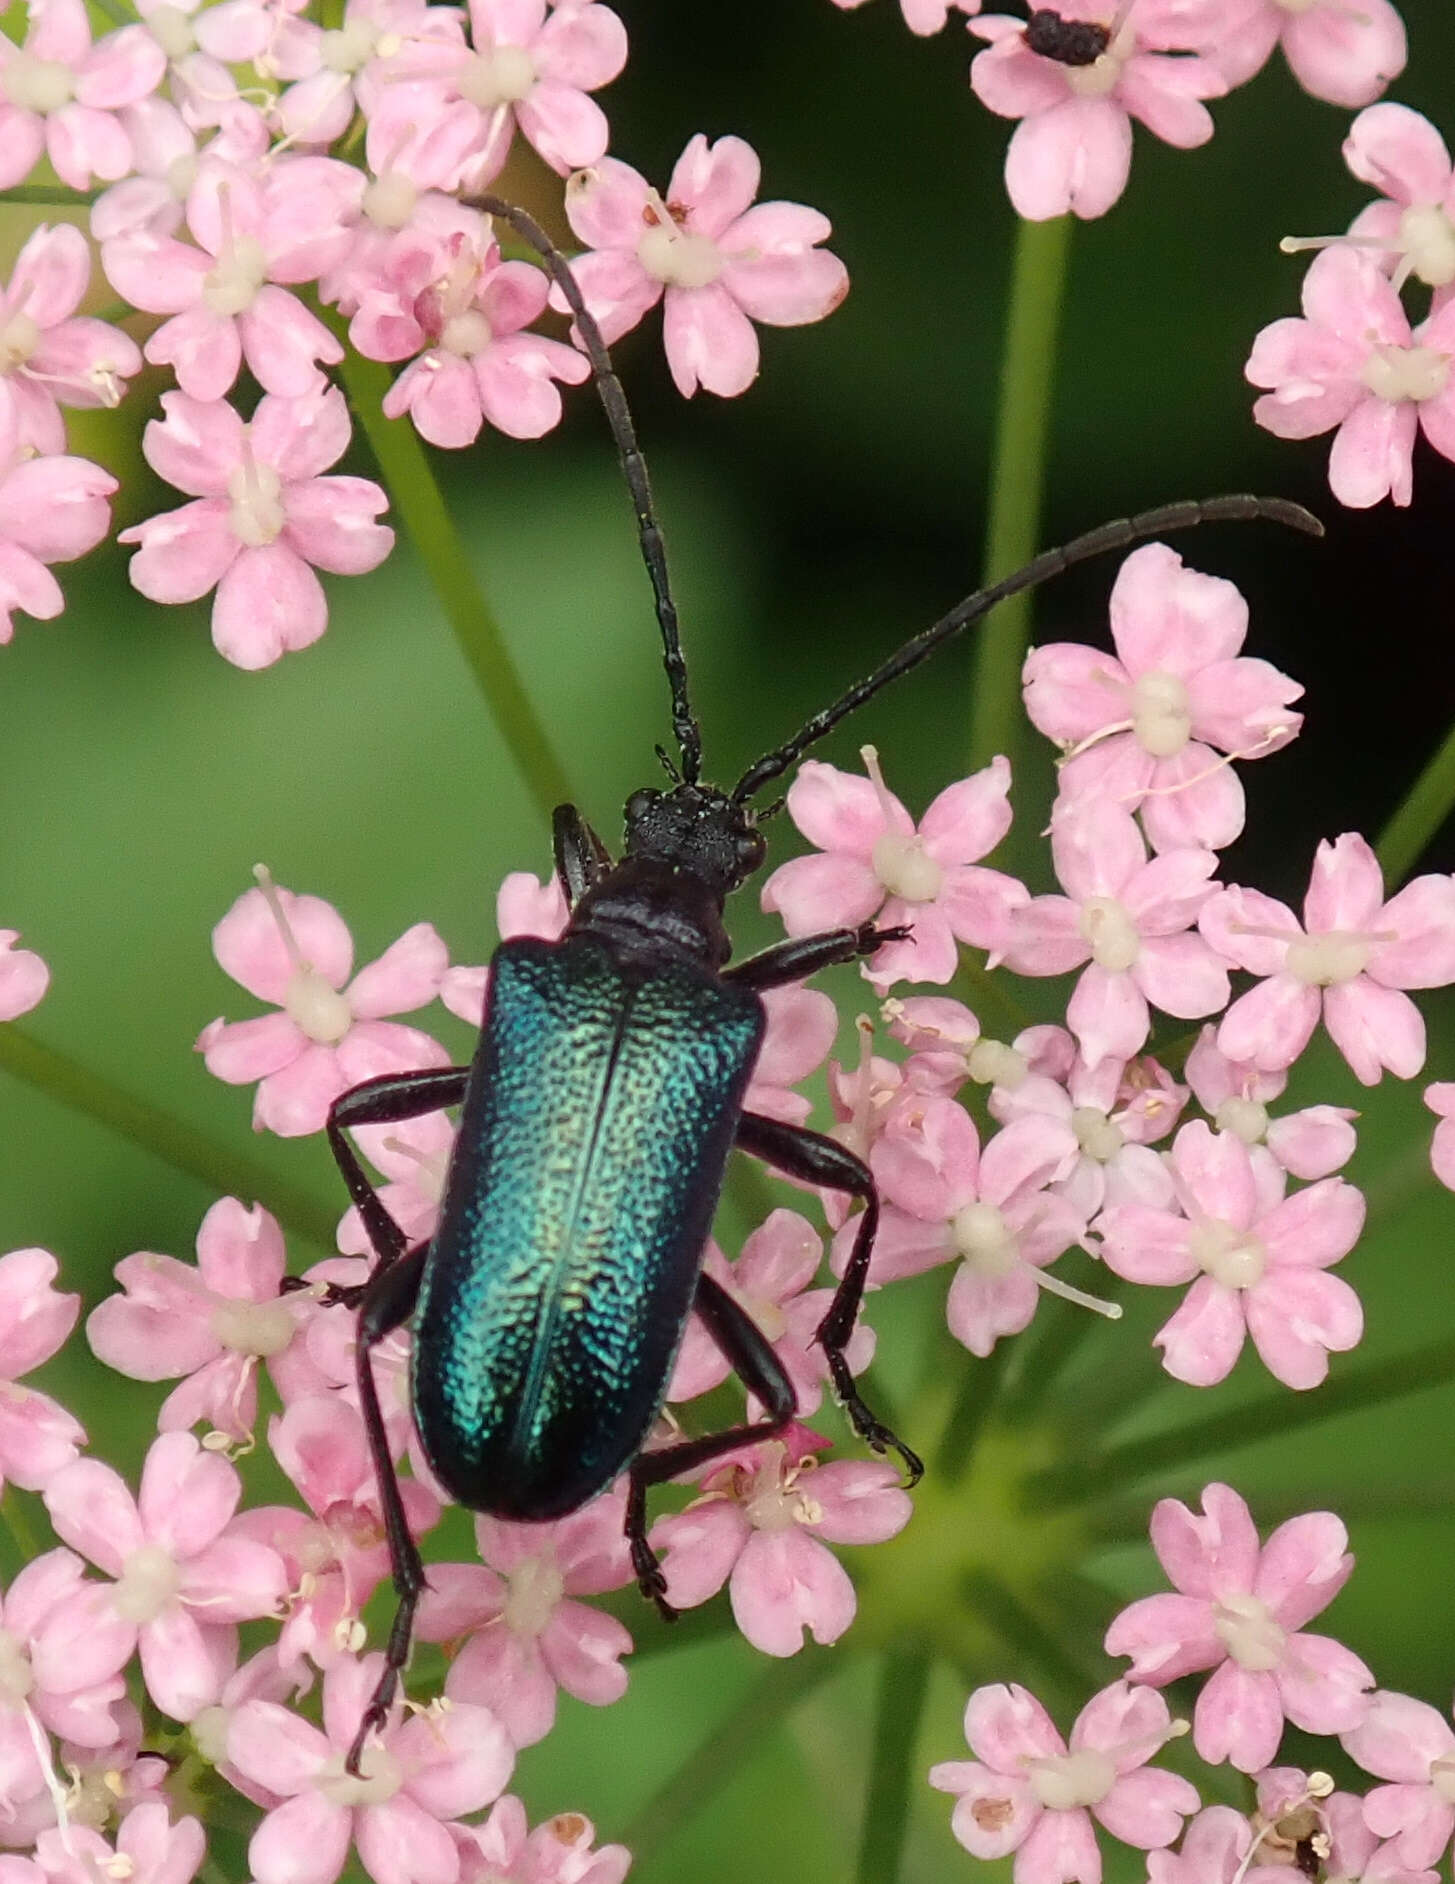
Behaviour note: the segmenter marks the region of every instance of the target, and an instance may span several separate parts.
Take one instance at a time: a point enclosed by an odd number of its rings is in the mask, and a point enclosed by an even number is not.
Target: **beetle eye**
[[[761,832],[754,830],[740,834],[737,841],[737,857],[740,870],[747,876],[755,872],[762,866],[766,856],[766,840]]]
[[[626,803],[624,816],[629,824],[633,824],[641,820],[652,807],[660,801],[662,794],[655,789],[643,788],[633,792]]]

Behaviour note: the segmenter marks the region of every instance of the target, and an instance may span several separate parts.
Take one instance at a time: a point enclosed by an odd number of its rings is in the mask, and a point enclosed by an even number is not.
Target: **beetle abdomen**
[[[556,944],[525,938],[503,944],[494,957],[489,1002],[466,1097],[457,1154],[415,1315],[414,1400],[425,1450],[441,1482],[463,1505],[503,1517],[545,1519],[574,1510],[610,1482],[639,1449],[661,1402],[688,1313],[736,1122],[764,1026],[760,999],[693,968],[654,966],[649,977],[630,974],[591,936],[571,936]]]

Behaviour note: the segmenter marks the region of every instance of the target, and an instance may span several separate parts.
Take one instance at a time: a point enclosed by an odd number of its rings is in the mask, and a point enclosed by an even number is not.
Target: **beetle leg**
[[[870,922],[854,928],[845,928],[784,940],[722,971],[722,979],[761,991],[800,981],[826,967],[872,954],[884,943],[906,939],[913,933],[908,927],[877,928]]]
[[[574,908],[580,898],[612,865],[612,860],[600,838],[572,804],[563,804],[555,808],[552,818],[555,869],[569,908]]]
[[[407,1238],[382,1204],[351,1143],[343,1136],[346,1130],[360,1125],[402,1122],[462,1102],[469,1069],[449,1068],[378,1076],[344,1092],[330,1106],[326,1129],[330,1145],[381,1269],[399,1260],[407,1248]]]
[[[415,1610],[426,1581],[422,1563],[404,1509],[370,1359],[373,1348],[413,1314],[428,1245],[422,1243],[388,1264],[381,1260],[365,1287],[356,1337],[355,1364],[362,1416],[379,1492],[397,1604],[386,1647],[385,1665],[348,1753],[345,1770],[358,1777],[364,1747],[370,1733],[384,1727],[409,1654]]]
[[[911,1487],[924,1473],[920,1458],[872,1413],[857,1391],[844,1351],[851,1337],[863,1297],[880,1209],[876,1183],[867,1165],[833,1138],[750,1112],[740,1116],[737,1133],[737,1146],[804,1183],[845,1191],[864,1204],[849,1260],[830,1306],[814,1337],[824,1350],[836,1396],[860,1437],[878,1453],[891,1449],[899,1455]]]
[[[630,1467],[625,1529],[639,1586],[668,1621],[678,1614],[666,1599],[666,1580],[646,1535],[645,1491],[741,1446],[770,1437],[784,1428],[797,1412],[795,1389],[770,1343],[746,1311],[715,1279],[704,1273],[697,1280],[694,1309],[718,1348],[765,1411],[760,1419],[714,1434],[678,1442],[638,1456]]]

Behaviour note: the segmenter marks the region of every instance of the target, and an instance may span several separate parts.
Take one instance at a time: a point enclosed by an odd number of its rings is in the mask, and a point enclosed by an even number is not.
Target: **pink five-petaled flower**
[[[622,1845],[606,1845],[592,1853],[595,1832],[592,1822],[579,1813],[560,1813],[529,1831],[525,1809],[519,1800],[508,1794],[498,1800],[483,1823],[455,1829],[461,1857],[459,1884],[622,1884],[631,1863],[631,1853]]]
[[[17,257],[8,287],[0,295],[0,401],[16,407],[18,442],[47,455],[65,450],[65,432],[58,402],[74,407],[115,407],[123,394],[123,380],[141,371],[141,352],[127,334],[106,322],[76,315],[90,278],[90,250],[83,233],[71,224],[35,228]]]
[[[1143,7],[1178,32],[1178,42],[1205,54],[1235,87],[1259,72],[1279,43],[1299,84],[1311,95],[1352,109],[1369,104],[1404,67],[1408,51],[1404,27],[1390,0],[1222,0],[1143,0]]]
[[[113,1709],[127,1697],[122,1671],[134,1648],[134,1631],[114,1613],[107,1586],[85,1580],[82,1562],[69,1550],[57,1549],[34,1558],[14,1577],[0,1607],[0,1637],[6,1648],[0,1678],[0,1780],[7,1810],[42,1789],[46,1777],[38,1759],[38,1725],[84,1748],[114,1748],[120,1730]]]
[[[1185,1073],[1200,1106],[1219,1130],[1233,1133],[1251,1148],[1262,1147],[1287,1174],[1307,1181],[1327,1177],[1347,1164],[1358,1144],[1352,1121],[1359,1115],[1352,1108],[1321,1105],[1304,1108],[1272,1120],[1265,1101],[1282,1093],[1287,1084],[1286,1072],[1263,1072],[1249,1064],[1232,1062],[1217,1048],[1215,1026],[1205,1025],[1186,1060]]]
[[[1332,1512],[1306,1514],[1281,1524],[1261,1547],[1247,1504],[1231,1487],[1213,1482],[1203,1492],[1201,1517],[1177,1500],[1163,1499],[1154,1508],[1150,1530],[1153,1549],[1178,1594],[1160,1594],[1133,1602],[1113,1622],[1104,1641],[1108,1655],[1132,1657],[1128,1680],[1160,1686],[1191,1673],[1215,1670],[1199,1694],[1194,1715],[1194,1743],[1202,1758],[1254,1773],[1272,1764],[1286,1720],[1314,1734],[1342,1733],[1360,1723],[1368,1709],[1373,1676],[1358,1657],[1328,1637],[1303,1633],[1303,1626],[1331,1602],[1354,1569],[1344,1525]]]
[[[125,26],[94,44],[84,0],[31,0],[29,30],[22,49],[0,33],[0,190],[24,181],[45,151],[61,180],[75,190],[88,190],[93,174],[110,181],[124,176],[132,165],[131,141],[115,113],[155,90],[166,70],[165,54],[142,25]]]
[[[382,1667],[383,1656],[340,1660],[323,1676],[323,1731],[273,1701],[247,1700],[234,1712],[227,1734],[227,1756],[244,1777],[283,1801],[268,1813],[249,1841],[248,1860],[256,1884],[332,1884],[344,1868],[351,1841],[376,1884],[454,1884],[459,1866],[451,1821],[488,1805],[509,1781],[515,1754],[505,1730],[487,1709],[464,1705],[429,1709],[388,1727],[364,1747],[359,1778],[346,1773],[345,1761]]]
[[[330,903],[276,886],[264,871],[258,887],[243,894],[213,930],[214,953],[223,969],[258,999],[276,1004],[280,1012],[236,1024],[216,1019],[196,1039],[209,1070],[228,1083],[260,1082],[254,1105],[254,1128],[294,1137],[323,1129],[332,1100],[352,1086],[378,1074],[447,1065],[445,1049],[421,1031],[380,1017],[422,1008],[436,997],[447,962],[446,947],[431,925],[419,922],[350,980],[354,949],[348,928]]]
[[[1330,1353],[1352,1350],[1363,1334],[1361,1303],[1347,1283],[1324,1272],[1352,1249],[1364,1224],[1365,1201],[1359,1189],[1331,1176],[1283,1198],[1283,1174],[1271,1161],[1256,1164],[1242,1139],[1194,1120],[1180,1131],[1166,1162],[1181,1211],[1138,1202],[1113,1205],[1098,1220],[1103,1259],[1114,1272],[1135,1283],[1169,1286],[1193,1283],[1180,1307],[1154,1338],[1168,1374],[1195,1386],[1210,1386],[1227,1377],[1249,1335],[1271,1374],[1292,1389],[1307,1390],[1324,1381]]]
[[[710,143],[700,133],[691,140],[673,171],[665,201],[635,169],[609,157],[567,180],[566,212],[572,228],[592,252],[575,258],[572,270],[608,344],[624,335],[664,296],[664,338],[669,368],[680,393],[690,397],[699,386],[725,397],[744,392],[759,372],[759,348],[753,322],[788,327],[814,322],[829,315],[848,292],[848,273],[839,258],[818,246],[832,233],[828,219],[812,208],[788,202],[753,203],[760,181],[760,162],[749,144],[733,136]],[[558,290],[552,290],[551,305],[565,309]]]
[[[898,1534],[912,1515],[911,1499],[898,1483],[897,1467],[879,1461],[841,1461],[822,1465],[806,1447],[816,1440],[806,1428],[794,1428],[788,1440],[768,1440],[713,1468],[701,1498],[681,1513],[660,1519],[651,1532],[652,1547],[664,1551],[668,1601],[685,1609],[709,1600],[728,1581],[733,1618],[746,1639],[763,1653],[783,1658],[800,1652],[805,1628],[822,1646],[835,1642],[851,1624],[857,1607],[853,1583],[825,1542],[856,1545],[883,1541]]]
[[[69,1823],[43,1831],[36,1842],[36,1884],[92,1884],[100,1878],[145,1880],[145,1884],[190,1884],[207,1855],[207,1835],[201,1822],[190,1814],[173,1822],[168,1801],[159,1797],[142,1801],[127,1812],[111,1845],[92,1825]]]
[[[1397,1857],[1409,1867],[1435,1866],[1448,1846],[1455,1828],[1455,1734],[1443,1715],[1423,1701],[1395,1692],[1377,1691],[1363,1720],[1340,1733],[1345,1749],[1363,1769],[1390,1783],[1373,1789],[1364,1801],[1366,1823],[1379,1836],[1394,1840]]]
[[[1221,754],[1240,759],[1262,757],[1289,743],[1299,732],[1303,715],[1288,710],[1304,689],[1263,660],[1239,656],[1248,628],[1248,606],[1233,583],[1186,568],[1180,557],[1163,543],[1150,543],[1135,551],[1120,567],[1108,606],[1116,656],[1078,643],[1053,643],[1030,651],[1022,675],[1026,711],[1035,726],[1063,748],[1058,787],[1064,798],[1102,797],[1140,815],[1153,848],[1161,853],[1184,845],[1223,849],[1244,829],[1245,803],[1242,785]]]
[[[1224,1007],[1229,991],[1227,968],[1213,946],[1194,929],[1200,911],[1212,894],[1217,857],[1208,849],[1186,845],[1149,859],[1133,815],[1112,802],[1094,797],[1059,802],[1052,819],[1052,851],[1057,876],[1068,895],[1033,897],[1013,913],[1003,959],[1018,973],[1035,976],[1059,974],[1086,964],[1066,1007],[1066,1022],[1090,1065],[1110,1056],[1126,1060],[1143,1048],[1151,1029],[1149,1005],[1182,1019],[1198,1018]]]
[[[49,986],[50,972],[43,958],[33,951],[14,947],[19,938],[20,931],[0,929],[0,1021],[12,1020],[33,1009],[44,996]]]
[[[451,1701],[487,1706],[504,1724],[516,1747],[531,1745],[546,1736],[555,1720],[557,1687],[594,1706],[608,1705],[626,1692],[627,1674],[619,1659],[633,1647],[631,1635],[617,1620],[576,1598],[621,1588],[634,1580],[623,1532],[624,1493],[612,1490],[555,1523],[514,1523],[479,1516],[474,1527],[483,1564],[433,1564],[417,1621],[420,1639],[438,1641],[470,1636],[453,1660],[444,1690]]]
[[[1455,174],[1445,142],[1434,126],[1417,111],[1389,102],[1359,113],[1342,147],[1345,161],[1353,175],[1383,191],[1383,198],[1362,210],[1349,228],[1351,243],[1379,254],[1392,270],[1393,285],[1398,289],[1410,277],[1439,292],[1455,284]],[[1302,245],[1286,241],[1285,248]]]
[[[204,1418],[233,1445],[249,1442],[257,1415],[257,1362],[278,1360],[292,1344],[302,1315],[313,1307],[310,1296],[279,1294],[287,1263],[284,1241],[276,1220],[258,1204],[249,1208],[231,1197],[210,1207],[196,1237],[196,1267],[164,1254],[143,1250],[123,1258],[114,1271],[125,1292],[102,1301],[87,1319],[87,1338],[95,1355],[106,1365],[131,1378],[149,1381],[186,1377],[163,1404],[158,1417],[159,1431],[185,1430]]]
[[[217,1454],[204,1452],[190,1433],[161,1434],[148,1451],[136,1500],[117,1473],[96,1459],[79,1459],[53,1478],[43,1494],[55,1533],[116,1580],[109,1593],[116,1614],[136,1629],[143,1678],[154,1702],[175,1720],[186,1721],[217,1700],[237,1658],[236,1623],[274,1613],[285,1590],[284,1566],[274,1550],[234,1534],[230,1524],[243,1488],[234,1466]]]
[[[1455,979],[1455,879],[1434,873],[1413,880],[1386,902],[1379,860],[1361,835],[1347,833],[1318,847],[1305,902],[1303,926],[1288,907],[1256,890],[1230,887],[1211,897],[1198,918],[1202,933],[1224,958],[1264,980],[1233,1003],[1219,1026],[1218,1047],[1228,1058],[1271,1071],[1289,1067],[1304,1050],[1321,1015],[1330,1036],[1361,1083],[1375,1085],[1386,1068],[1400,1078],[1413,1078],[1425,1061],[1425,1027],[1419,1011],[1403,989],[1444,986]]]
[[[451,238],[396,255],[395,286],[402,271],[405,294],[426,348],[395,381],[382,402],[386,417],[397,418],[408,412],[424,439],[443,448],[461,448],[473,442],[485,422],[514,438],[538,438],[558,424],[563,406],[554,380],[577,385],[590,375],[587,358],[565,343],[522,331],[547,307],[548,281],[540,270],[522,262],[503,262],[493,239],[478,247],[458,232]]]
[[[110,521],[107,499],[117,488],[116,478],[89,461],[69,455],[36,455],[34,447],[20,438],[23,409],[0,396],[0,645],[10,642],[14,629],[12,613],[16,608],[37,619],[52,620],[62,613],[65,601],[59,584],[45,565],[75,560],[97,545],[107,533]]]
[[[1115,9],[1115,29],[1104,52],[1092,64],[1066,64],[1031,49],[1025,19],[991,14],[969,23],[972,34],[992,42],[972,63],[971,84],[978,98],[997,115],[1021,120],[1010,142],[1005,163],[1006,186],[1015,212],[1027,220],[1045,220],[1071,212],[1084,219],[1102,216],[1117,202],[1127,184],[1132,150],[1131,119],[1138,119],[1157,137],[1182,149],[1195,148],[1211,139],[1214,123],[1202,100],[1225,94],[1228,83],[1210,61],[1190,55],[1165,55],[1140,37],[1137,7]],[[1106,0],[1058,0],[1059,19],[1107,26],[1114,12]]]
[[[897,980],[945,983],[958,967],[957,939],[998,954],[1009,936],[1011,912],[1027,900],[1023,886],[1006,874],[977,865],[1010,829],[1009,763],[1003,758],[938,794],[917,827],[906,809],[885,785],[873,747],[862,750],[869,776],[863,779],[817,761],[804,762],[788,792],[787,807],[794,824],[825,854],[794,859],[778,868],[762,887],[761,906],[780,915],[790,936],[877,920],[880,927],[910,926],[911,938],[886,944],[863,965],[863,974],[880,993]]]
[[[147,424],[142,448],[158,474],[199,500],[122,531],[118,541],[142,545],[128,568],[132,585],[154,602],[194,602],[216,587],[211,623],[214,643],[225,657],[243,669],[258,669],[317,640],[327,626],[327,599],[313,567],[337,574],[363,574],[382,562],[394,544],[393,529],[373,522],[389,501],[378,484],[362,478],[321,476],[347,448],[351,425],[341,391],[323,387],[296,400],[264,395],[248,423],[225,401],[201,402],[179,391],[161,395],[167,418]]]
[[[1075,1719],[1068,1748],[1043,1706],[1024,1687],[997,1685],[975,1689],[967,1702],[963,1728],[975,1761],[941,1762],[930,1769],[930,1785],[958,1795],[950,1824],[955,1837],[973,1856],[990,1861],[1015,1853],[1014,1884],[1101,1884],[1102,1862],[1091,1816],[1122,1842],[1147,1851],[1170,1845],[1200,1802],[1190,1781],[1146,1766],[1166,1742],[1185,1730],[1186,1722],[1174,1722],[1162,1697],[1119,1680],[1093,1696]]]
[[[1332,494],[1347,507],[1367,508],[1388,495],[1397,506],[1409,505],[1412,497],[1412,453],[1418,430],[1442,456],[1455,461],[1455,298],[1449,299],[1413,332],[1395,287],[1371,255],[1350,247],[1332,247],[1314,258],[1301,289],[1304,318],[1279,319],[1258,333],[1244,370],[1249,383],[1268,390],[1253,405],[1255,421],[1279,437],[1304,440],[1337,427],[1328,462]]]
[[[79,1423],[50,1396],[19,1384],[19,1378],[55,1355],[73,1330],[80,1310],[80,1295],[55,1291],[53,1283],[59,1267],[54,1255],[32,1246],[0,1255],[0,1423],[0,1489],[8,1481],[32,1491],[43,1490],[57,1472],[70,1465],[87,1436]]]

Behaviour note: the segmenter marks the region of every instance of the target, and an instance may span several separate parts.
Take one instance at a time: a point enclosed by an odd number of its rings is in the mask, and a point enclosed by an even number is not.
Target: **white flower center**
[[[526,1560],[509,1574],[503,1617],[506,1626],[517,1637],[534,1640],[544,1632],[565,1593],[564,1579],[553,1557],[545,1555]]]
[[[314,1778],[314,1786],[333,1805],[347,1808],[380,1805],[387,1802],[399,1791],[404,1779],[402,1768],[388,1749],[370,1742],[363,1749],[360,1763],[362,1771],[358,1778],[344,1770],[345,1753],[334,1754],[322,1764]]]
[[[122,1574],[113,1591],[113,1600],[117,1612],[124,1620],[141,1625],[153,1620],[174,1600],[181,1585],[181,1572],[173,1557],[159,1545],[147,1544],[128,1554],[123,1565]]]
[[[267,1358],[282,1352],[291,1342],[297,1325],[287,1306],[281,1301],[256,1302],[230,1300],[217,1303],[209,1319],[211,1331],[224,1348],[236,1353]]]
[[[1108,973],[1125,973],[1135,964],[1140,953],[1140,937],[1134,921],[1124,906],[1116,898],[1093,896],[1081,905],[1078,922],[1079,933],[1091,947],[1093,958]]]
[[[1398,244],[1408,259],[1411,272],[1428,287],[1443,287],[1455,280],[1455,224],[1441,206],[1436,204],[1416,204],[1405,209],[1400,218]]]
[[[1449,378],[1450,356],[1431,347],[1389,345],[1373,347],[1360,369],[1360,380],[1375,396],[1389,403],[1424,402],[1444,393]]]
[[[1363,972],[1374,950],[1374,939],[1355,933],[1334,931],[1298,938],[1290,944],[1285,959],[1285,971],[1308,986],[1326,987],[1351,981]]]
[[[1446,1755],[1434,1760],[1430,1765],[1429,1781],[1437,1796],[1445,1803],[1455,1805],[1455,1755]]]
[[[1074,1108],[1071,1123],[1083,1153],[1100,1163],[1106,1163],[1122,1148],[1126,1141],[1120,1128],[1099,1108],[1088,1106]]]
[[[40,340],[40,328],[33,318],[22,310],[11,314],[0,328],[0,373],[8,373],[27,362]]]
[[[1132,720],[1135,736],[1149,754],[1157,758],[1170,758],[1181,750],[1191,735],[1190,705],[1186,686],[1177,676],[1160,671],[1144,674],[1135,684],[1132,699]]]
[[[1235,1095],[1224,1100],[1215,1112],[1214,1123],[1219,1130],[1230,1132],[1245,1144],[1251,1146],[1262,1142],[1266,1135],[1269,1121],[1266,1107],[1260,1102]]]
[[[1006,1043],[982,1038],[974,1044],[966,1057],[967,1071],[971,1080],[977,1084],[998,1086],[1013,1092],[1028,1076],[1029,1068],[1024,1055]]]
[[[227,240],[212,269],[203,277],[202,300],[211,313],[224,317],[232,317],[248,311],[267,276],[267,261],[262,245],[256,238],[243,235]]]
[[[940,891],[943,875],[940,865],[926,853],[921,838],[886,831],[874,844],[871,859],[873,871],[889,893],[914,903],[931,903]]]
[[[282,1009],[309,1039],[320,1045],[337,1045],[347,1034],[353,1023],[353,1015],[345,996],[330,986],[319,971],[305,965],[290,974]]]
[[[365,190],[362,201],[363,213],[374,226],[384,229],[398,229],[403,227],[414,213],[419,194],[418,186],[403,171],[391,170],[372,180]]]
[[[195,152],[176,156],[166,167],[163,178],[169,192],[177,202],[185,202],[196,180],[197,160]]]
[[[691,233],[680,228],[670,215],[663,213],[637,243],[637,259],[647,274],[669,286],[691,289],[706,287],[716,280],[723,266],[723,257],[715,242],[708,237]]]
[[[1230,1594],[1214,1603],[1214,1631],[1227,1648],[1230,1657],[1241,1667],[1251,1672],[1269,1672],[1278,1667],[1282,1660],[1286,1639],[1285,1633],[1263,1602],[1250,1594]]]
[[[144,23],[170,60],[176,61],[184,58],[196,49],[196,41],[190,17],[177,6],[167,3],[153,8]]]
[[[485,314],[476,309],[469,309],[446,318],[441,331],[439,343],[442,349],[463,358],[470,358],[486,349],[491,343],[493,336],[489,321]]]
[[[0,1706],[19,1707],[34,1689],[34,1679],[28,1655],[20,1639],[7,1630],[0,1629]]]
[[[1107,1754],[1090,1749],[1062,1755],[1040,1758],[1028,1762],[1028,1778],[1038,1802],[1047,1810],[1064,1811],[1094,1806],[1106,1799],[1118,1779],[1115,1765]]]
[[[951,1220],[951,1232],[957,1251],[972,1271],[987,1278],[999,1278],[1010,1274],[1020,1262],[1018,1246],[1001,1213],[995,1206],[980,1202],[974,1202],[960,1209]]]
[[[782,1445],[769,1443],[764,1449],[760,1466],[744,1486],[739,1478],[739,1498],[745,1515],[756,1530],[772,1533],[785,1531],[795,1524],[810,1524],[822,1520],[822,1507],[799,1485],[800,1469],[786,1465],[786,1452]]]
[[[518,103],[529,96],[537,83],[537,70],[530,55],[524,48],[505,46],[476,53],[456,75],[455,83],[460,96],[484,111]]]
[[[270,464],[254,462],[245,444],[243,461],[228,474],[229,525],[239,540],[249,547],[263,547],[275,541],[284,528],[286,517],[281,499],[282,481],[279,474]]]
[[[38,58],[22,50],[13,53],[0,78],[0,83],[11,102],[18,107],[44,114],[60,110],[71,102],[74,92],[74,74],[64,62]]]
[[[363,18],[356,18],[339,29],[325,31],[321,44],[321,60],[325,68],[336,73],[350,75],[357,71],[375,55],[379,28],[372,22]]]
[[[1189,1247],[1195,1261],[1214,1281],[1231,1290],[1243,1290],[1256,1284],[1263,1276],[1266,1264],[1266,1252],[1257,1237],[1222,1220],[1211,1219],[1196,1223],[1190,1228]]]

